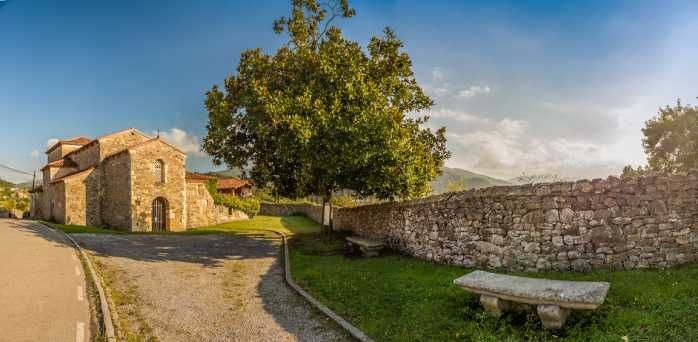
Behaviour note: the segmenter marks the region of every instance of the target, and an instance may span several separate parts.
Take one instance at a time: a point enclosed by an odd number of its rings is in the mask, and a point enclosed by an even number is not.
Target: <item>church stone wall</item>
[[[134,231],[150,231],[152,227],[152,203],[158,197],[166,198],[168,205],[167,212],[168,230],[175,231],[182,231],[186,229],[186,206],[185,159],[185,155],[160,141],[155,141],[129,151],[131,162],[131,181],[132,195],[131,202],[132,220],[130,225]],[[163,160],[165,171],[165,183],[158,182],[154,170],[154,163],[158,160]]]

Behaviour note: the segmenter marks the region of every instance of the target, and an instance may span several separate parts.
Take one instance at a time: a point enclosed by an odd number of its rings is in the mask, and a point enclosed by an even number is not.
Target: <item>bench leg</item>
[[[482,305],[487,313],[496,318],[498,318],[506,311],[510,309],[509,302],[495,297],[485,295],[481,295],[480,300],[481,305]]]
[[[379,255],[379,250],[371,249],[363,247],[360,247],[360,249],[362,253],[365,257],[375,257]]]
[[[543,326],[547,329],[554,330],[562,328],[564,325],[568,316],[569,317],[570,309],[562,308],[556,305],[537,305],[537,312],[542,322]]]

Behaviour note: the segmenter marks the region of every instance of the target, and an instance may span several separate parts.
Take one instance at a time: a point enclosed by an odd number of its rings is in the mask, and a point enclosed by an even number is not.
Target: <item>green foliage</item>
[[[623,169],[621,177],[623,178],[643,176],[649,174],[651,171],[648,165],[645,167],[639,166],[635,168],[631,165],[626,165]]]
[[[124,230],[107,229],[103,228],[77,225],[70,225],[47,222],[44,223],[70,234],[75,233],[117,234],[145,234],[162,235],[167,234],[190,235],[227,233],[235,234],[252,235],[260,234],[261,231],[276,231],[289,235],[311,233],[316,233],[320,231],[320,225],[311,219],[303,216],[287,216],[283,217],[258,215],[253,218],[246,220],[236,221],[210,226],[193,228],[183,232],[131,232]]]
[[[680,171],[687,171],[693,168],[698,168],[698,106],[683,105],[678,100],[676,106],[672,107],[668,106],[660,109],[657,116],[647,121],[642,131],[644,136],[643,145],[648,158],[649,167],[654,171],[673,173]]]
[[[314,0],[293,0],[291,17],[278,19],[274,24],[275,33],[288,33],[289,41],[272,55],[265,54],[260,48],[242,52],[236,74],[226,79],[222,90],[216,85],[209,91],[205,102],[209,117],[204,147],[217,164],[225,163],[230,167],[247,170],[256,184],[272,184],[276,194],[292,198],[318,195],[329,198],[333,192],[346,189],[352,190],[360,196],[375,196],[382,199],[405,198],[426,195],[429,191],[429,182],[438,175],[445,159],[451,155],[446,148],[445,129],[432,130],[422,127],[429,117],[410,118],[410,114],[426,111],[434,104],[424,93],[414,78],[410,58],[392,30],[386,28],[383,37],[373,37],[366,48],[343,37],[339,28],[330,24],[336,18],[349,18],[355,14],[346,0],[324,3]]]
[[[445,189],[444,187],[445,192],[455,192],[462,191],[467,189],[467,185],[464,179],[460,178],[462,179],[457,179],[449,180],[446,184]]]
[[[604,304],[594,311],[574,311],[563,331],[553,332],[543,329],[534,309],[520,313],[507,313],[500,319],[493,319],[486,314],[479,303],[479,296],[464,291],[453,284],[453,280],[471,271],[466,268],[436,264],[401,255],[388,255],[375,258],[350,259],[343,256],[341,239],[336,238],[335,243],[327,244],[315,234],[294,237],[291,241],[290,260],[295,281],[319,300],[364,331],[376,341],[583,341],[622,341],[625,335],[629,341],[694,341],[698,339],[698,267],[694,265],[665,270],[639,271],[598,271],[590,273],[536,273],[520,275],[542,278],[585,281],[606,281],[611,283],[610,291]]]
[[[13,183],[2,179],[1,177],[0,180],[0,188],[11,188],[15,186]]]
[[[23,212],[28,210],[30,205],[30,201],[28,197],[22,197],[18,192],[10,190],[10,188],[4,187],[6,188],[0,187],[0,209],[8,210],[9,211],[18,210]]]
[[[316,233],[320,231],[320,224],[304,216],[283,216],[285,217],[259,215],[249,220],[235,221],[213,226],[196,228],[189,232],[203,231],[218,232],[253,232],[261,230],[270,230],[280,232],[289,235],[311,233]]]
[[[215,179],[210,180],[206,181],[205,186],[209,194],[212,196],[216,195],[218,193],[217,186],[217,180]]]
[[[214,201],[214,204],[241,211],[248,215],[251,218],[255,216],[260,210],[260,201],[255,198],[242,198],[228,194],[218,192],[217,187],[217,180],[213,179],[206,182],[205,186]]]
[[[331,200],[332,205],[335,206],[348,208],[349,207],[355,207],[356,203],[353,197],[349,195],[340,195],[338,196],[333,196]]]
[[[257,199],[253,198],[242,198],[235,196],[221,193],[217,193],[212,196],[215,204],[224,206],[232,209],[241,211],[245,213],[250,217],[254,217],[258,213],[260,209],[260,203]]]

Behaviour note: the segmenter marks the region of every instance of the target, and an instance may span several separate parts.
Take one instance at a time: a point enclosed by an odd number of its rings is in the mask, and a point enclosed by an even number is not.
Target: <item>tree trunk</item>
[[[331,202],[332,198],[332,194],[330,193],[322,197],[323,198],[321,230],[321,235],[329,241],[331,235],[332,225],[332,204]]]

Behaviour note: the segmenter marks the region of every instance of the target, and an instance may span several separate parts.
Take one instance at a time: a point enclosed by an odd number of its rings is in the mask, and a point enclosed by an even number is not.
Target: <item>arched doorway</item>
[[[158,197],[152,201],[152,231],[167,231],[167,221],[168,203],[166,199],[162,197]]]

